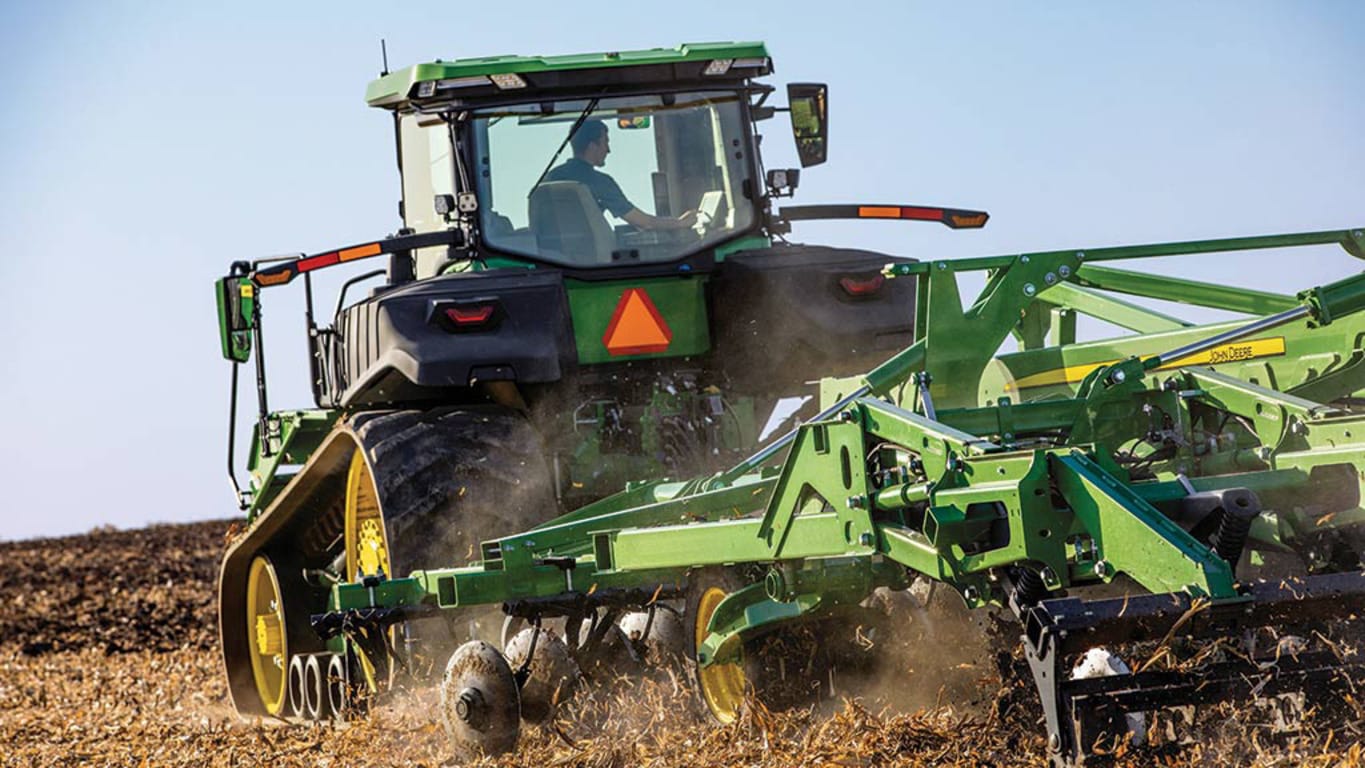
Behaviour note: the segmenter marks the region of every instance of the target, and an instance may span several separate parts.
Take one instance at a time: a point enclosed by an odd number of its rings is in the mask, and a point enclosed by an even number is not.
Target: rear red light
[[[472,306],[451,306],[445,308],[445,316],[458,327],[475,327],[487,323],[492,317],[496,307],[491,304]]]
[[[492,330],[501,322],[503,313],[498,300],[490,298],[457,301],[444,300],[435,302],[429,311],[428,322],[438,326],[450,333],[475,332],[484,332]]]
[[[879,273],[867,278],[858,278],[847,276],[840,279],[839,284],[846,293],[855,297],[865,297],[877,293],[885,283],[885,277]]]

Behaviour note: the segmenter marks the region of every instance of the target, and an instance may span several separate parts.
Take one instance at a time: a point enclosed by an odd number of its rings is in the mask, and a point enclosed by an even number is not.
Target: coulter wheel
[[[504,657],[490,644],[480,641],[470,641],[460,646],[449,659],[441,687],[441,718],[452,747],[458,755],[468,758],[497,755],[512,750],[518,738],[520,721],[520,704],[518,688],[514,674]]]
[[[522,718],[531,723],[540,723],[550,720],[559,706],[572,697],[578,684],[580,673],[565,641],[551,631],[533,627],[518,632],[504,648],[507,663],[515,670],[515,674],[523,675],[525,679],[520,689],[520,706]]]
[[[284,603],[278,577],[271,561],[263,555],[257,555],[250,565],[247,587],[246,615],[248,643],[253,676],[260,699],[267,713],[279,716],[286,702],[289,665],[289,651]]]

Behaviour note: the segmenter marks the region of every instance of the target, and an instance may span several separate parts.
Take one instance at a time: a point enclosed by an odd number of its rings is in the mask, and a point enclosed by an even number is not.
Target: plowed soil
[[[0,543],[0,765],[317,766],[461,765],[436,721],[433,691],[403,692],[361,721],[341,726],[301,726],[237,717],[228,700],[215,647],[214,582],[228,522],[154,527],[132,532],[96,531],[81,537]],[[698,713],[683,675],[667,674],[597,685],[549,727],[527,727],[517,752],[478,765],[535,766],[721,766],[1040,765],[1047,757],[1030,692],[1003,686],[988,670],[994,664],[961,663],[956,688],[923,670],[933,662],[920,658],[891,689],[976,690],[968,699],[989,702],[1001,697],[1013,703],[1002,716],[980,703],[955,706],[941,700],[922,709],[880,710],[877,702],[845,701],[823,712],[749,713],[730,726],[714,726]],[[1348,729],[1291,740],[1267,739],[1229,712],[1205,739],[1155,744],[1117,758],[1122,765],[1363,765],[1365,757]]]

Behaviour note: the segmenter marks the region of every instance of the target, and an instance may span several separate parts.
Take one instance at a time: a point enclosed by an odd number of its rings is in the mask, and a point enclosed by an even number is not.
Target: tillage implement
[[[787,111],[803,167],[826,158],[827,88],[812,83],[788,86],[786,107],[769,106],[771,62],[761,43],[728,43],[565,57],[500,57],[419,64],[375,80],[366,98],[394,116],[405,228],[390,238],[312,255],[237,264],[217,284],[223,354],[238,365],[254,359],[259,410],[240,499],[249,523],[224,556],[219,609],[226,670],[238,711],[299,719],[342,717],[382,695],[395,678],[445,660],[440,714],[458,752],[489,753],[514,748],[521,722],[549,719],[582,680],[579,670],[615,652],[649,660],[678,651],[710,713],[728,723],[754,701],[772,708],[810,703],[836,674],[869,674],[864,656],[895,645],[898,623],[869,621],[870,605],[914,604],[911,588],[929,583],[1009,623],[1022,651],[1017,668],[1035,684],[1054,763],[1078,765],[1142,740],[1148,722],[1219,702],[1266,702],[1291,731],[1299,723],[1356,722],[1365,535],[1365,422],[1364,275],[1281,295],[1112,267],[1113,262],[1167,256],[1282,259],[1286,248],[1333,245],[1365,260],[1362,229],[927,261],[785,241],[792,221],[819,218],[919,219],[966,230],[986,224],[983,211],[905,205],[776,206],[799,182],[798,170],[763,170],[758,152],[760,123]],[[262,346],[262,291],[302,279],[315,410],[271,411]],[[385,255],[386,268],[348,278],[328,323],[313,315],[313,271]],[[1148,299],[1219,309],[1244,318],[1200,326],[1150,308]],[[1115,338],[1077,341],[1080,315],[1118,327]],[[778,401],[803,396],[815,376],[819,392],[783,424]],[[965,302],[958,276],[982,272],[985,287]],[[380,278],[364,297],[345,303],[357,282]],[[782,436],[762,443],[764,423]]]

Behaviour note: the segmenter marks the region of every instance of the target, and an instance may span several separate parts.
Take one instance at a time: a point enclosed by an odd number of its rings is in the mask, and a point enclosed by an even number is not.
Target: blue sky
[[[231,261],[356,243],[396,230],[398,189],[387,117],[363,105],[363,87],[380,70],[379,38],[386,38],[393,67],[428,59],[509,53],[564,53],[672,45],[694,40],[767,40],[778,70],[771,82],[824,81],[831,85],[831,162],[805,172],[797,202],[906,202],[985,208],[993,220],[979,233],[883,222],[801,225],[794,237],[932,258],[1365,225],[1365,5],[1356,2],[962,3],[892,2],[743,4],[696,1],[682,4],[446,3],[383,8],[377,3],[5,3],[0,9],[0,237],[0,322],[7,331],[5,376],[0,377],[0,481],[7,490],[0,539],[235,515],[223,468],[228,366],[218,355],[211,283]],[[1150,265],[1171,273],[1292,292],[1361,269],[1341,252],[1317,251],[1208,257]],[[296,301],[272,297],[267,309],[274,406],[306,405],[301,311]],[[775,120],[765,147],[769,167],[795,165],[794,151]]]

